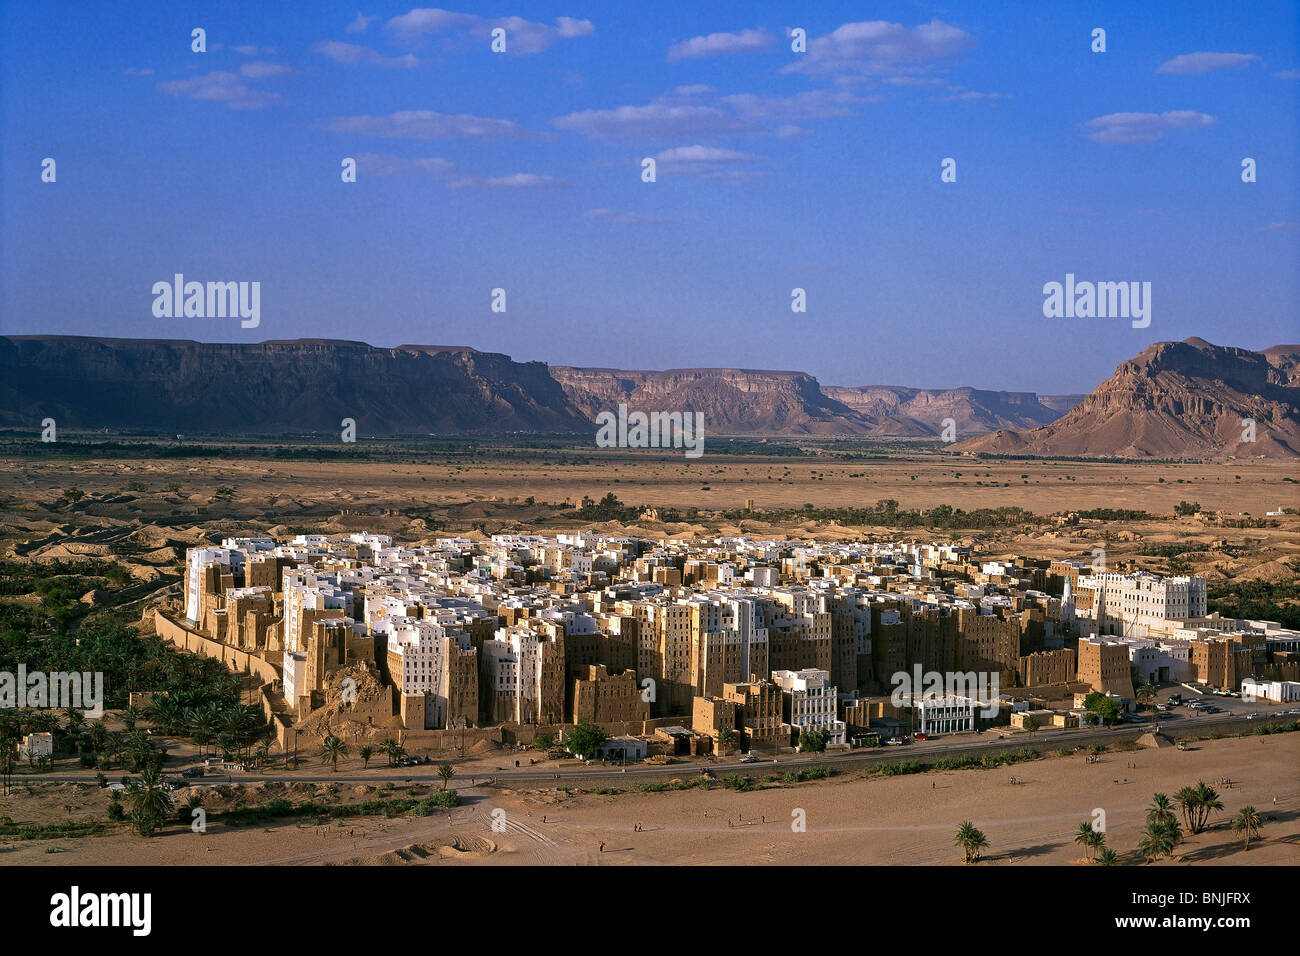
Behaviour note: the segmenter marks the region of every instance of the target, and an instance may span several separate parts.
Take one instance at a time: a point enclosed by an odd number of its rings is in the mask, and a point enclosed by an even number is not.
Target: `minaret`
[[[1061,611],[1060,616],[1063,625],[1069,625],[1072,630],[1075,620],[1075,604],[1072,592],[1071,579],[1067,576],[1065,581],[1063,593],[1061,601]]]

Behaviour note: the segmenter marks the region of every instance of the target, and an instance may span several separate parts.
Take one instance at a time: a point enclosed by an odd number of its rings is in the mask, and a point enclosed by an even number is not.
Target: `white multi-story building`
[[[291,709],[297,710],[298,700],[307,686],[307,653],[300,651],[294,651],[286,650],[282,656],[282,680],[284,696]]]
[[[446,728],[449,709],[449,674],[447,654],[455,643],[441,626],[430,620],[407,618],[398,620],[390,625],[387,645],[392,676],[401,694],[407,696],[424,695],[425,728]]]
[[[238,549],[209,547],[211,548],[192,548],[187,551],[186,596],[186,618],[192,622],[201,622],[203,614],[202,603],[204,569],[212,565],[219,565],[234,571],[243,565],[244,554]]]
[[[497,711],[497,719],[518,723],[556,723],[563,720],[564,693],[563,643],[524,627],[515,626],[497,630],[494,638],[483,643],[480,659],[480,667],[485,679],[480,681],[480,694],[485,685],[505,702]]]
[[[975,731],[976,727],[976,716],[983,705],[979,701],[969,698],[957,696],[946,696],[921,699],[914,701],[913,705],[917,720],[917,729],[921,734],[934,735]]]
[[[318,572],[312,567],[293,569],[285,569],[283,573],[283,591],[284,613],[283,640],[285,650],[301,650],[299,642],[304,610],[342,610],[342,616],[352,617],[353,597],[352,592],[338,587],[336,575]]]
[[[831,685],[829,671],[815,668],[806,668],[800,671],[780,670],[771,672],[772,680],[781,687],[785,699],[783,707],[785,722],[791,725],[796,736],[805,731],[826,731],[829,735],[828,746],[841,746],[847,743],[847,725],[837,718],[838,689]]]
[[[1092,617],[1098,634],[1127,637],[1147,637],[1150,629],[1166,621],[1204,617],[1207,612],[1206,578],[1199,576],[1184,576],[1167,578],[1143,572],[1132,574],[1101,573],[1081,580],[1081,585],[1092,587],[1094,594]]]

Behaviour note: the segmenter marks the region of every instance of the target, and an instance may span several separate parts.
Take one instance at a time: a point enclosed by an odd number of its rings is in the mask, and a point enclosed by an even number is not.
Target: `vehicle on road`
[[[755,755],[751,754],[746,754],[740,758],[740,763],[754,763],[759,762],[759,758]]]

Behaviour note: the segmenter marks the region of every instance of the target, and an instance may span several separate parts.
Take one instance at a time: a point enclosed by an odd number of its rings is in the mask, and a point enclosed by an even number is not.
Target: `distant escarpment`
[[[514,432],[585,432],[591,425],[569,402],[543,362],[515,363],[509,356],[466,349],[423,346],[376,347],[357,342],[330,340],[271,341],[253,344],[221,344],[179,340],[140,340],[58,336],[0,336],[0,426],[36,428],[48,416],[62,429],[157,430],[202,433],[249,434],[339,432],[343,418],[355,419],[357,434],[464,434]]]
[[[963,442],[958,447],[967,451],[1036,455],[1185,458],[1192,457],[1291,457],[1300,454],[1300,346],[1277,346],[1260,352],[1213,345],[1198,337],[1182,341],[1156,343],[1120,366],[1083,401],[1054,423],[1026,431],[999,431]]]

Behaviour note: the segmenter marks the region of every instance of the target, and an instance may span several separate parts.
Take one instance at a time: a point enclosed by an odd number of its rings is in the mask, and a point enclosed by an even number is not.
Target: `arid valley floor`
[[[1300,565],[1300,515],[1263,516],[1300,503],[1292,465],[1280,461],[1122,462],[975,458],[930,446],[857,447],[833,442],[746,442],[733,453],[721,438],[696,462],[666,452],[602,452],[578,446],[502,448],[490,441],[345,450],[339,445],[210,445],[211,454],[175,443],[82,440],[45,446],[29,441],[0,450],[0,550],[7,561],[95,558],[125,564],[134,582],[112,594],[88,593],[83,602],[138,617],[152,602],[177,596],[185,548],[226,535],[379,532],[414,543],[448,535],[592,527],[656,537],[722,534],[816,539],[861,538],[962,541],[989,555],[1089,560],[1099,546],[1111,562],[1205,574],[1211,585],[1242,581],[1295,583]],[[1070,837],[1097,807],[1108,813],[1110,844],[1129,862],[1151,793],[1231,777],[1216,825],[1179,848],[1184,863],[1294,864],[1300,857],[1300,735],[1201,740],[1190,750],[1108,751],[1097,764],[1053,754],[1016,768],[922,773],[895,777],[856,775],[743,792],[722,789],[568,795],[555,789],[502,790],[455,781],[465,805],[427,818],[367,817],[323,827],[302,819],[241,828],[215,826],[202,838],[175,824],[155,840],[122,831],[75,839],[0,841],[0,864],[211,864],[592,863],[959,864],[951,836],[957,823],[970,818],[989,835],[988,863],[1074,864],[1083,855]],[[998,527],[852,525],[816,516],[823,509],[867,507],[890,498],[903,510],[1022,508],[1034,519]],[[92,784],[25,784],[20,773],[0,815],[34,821],[103,818],[106,793]],[[611,495],[638,509],[675,509],[684,519],[667,523],[648,510],[627,522],[583,520],[558,504]],[[1265,818],[1263,840],[1245,852],[1225,821],[1248,802]],[[246,784],[249,802],[304,794],[302,782]],[[1062,522],[1050,516],[1094,509],[1142,511],[1146,517]],[[376,787],[340,781],[336,800],[369,800]],[[506,809],[507,832],[491,832],[491,810]],[[1220,516],[1172,514],[1182,500]],[[791,832],[793,809],[806,811],[807,832]],[[220,803],[238,795],[204,787]]]
[[[87,838],[0,843],[0,863],[37,865],[90,864],[210,865],[591,864],[949,865],[962,862],[951,838],[958,823],[970,818],[989,835],[985,864],[1083,864],[1083,852],[1071,841],[1076,826],[1104,809],[1108,844],[1127,862],[1139,862],[1133,852],[1153,792],[1172,792],[1199,779],[1232,778],[1232,790],[1218,786],[1225,809],[1204,833],[1189,837],[1171,863],[1293,865],[1300,856],[1300,736],[1282,734],[1203,741],[1188,750],[1116,750],[1089,764],[1082,755],[1047,757],[1008,769],[941,771],[894,777],[845,776],[748,792],[722,789],[610,794],[459,786],[464,806],[429,817],[363,818],[329,822],[281,821],[241,828],[214,825],[201,837],[176,824],[147,841],[128,831]],[[93,784],[43,784],[27,793],[21,783],[10,803],[26,818],[101,818],[106,798]],[[1260,810],[1264,823],[1261,839],[1246,850],[1226,822],[1247,803]],[[306,792],[307,784],[258,783],[245,788],[250,804]],[[343,803],[374,797],[376,787],[342,783],[330,786]],[[236,795],[233,787],[204,788],[206,805],[228,805]],[[505,833],[492,832],[493,810],[505,810]],[[792,831],[795,810],[803,810],[807,831]]]
[[[701,459],[692,462],[672,453],[493,446],[491,442],[385,450],[366,459],[339,453],[341,446],[289,446],[298,457],[284,461],[264,446],[212,446],[220,456],[148,444],[98,453],[94,444],[80,444],[72,451],[28,441],[21,456],[0,448],[0,546],[25,559],[61,556],[114,557],[132,564],[142,580],[177,570],[185,548],[209,534],[337,533],[364,529],[416,542],[440,535],[585,527],[634,532],[653,537],[731,534],[827,539],[873,535],[922,540],[959,539],[991,554],[1020,553],[1039,558],[1091,558],[1093,547],[1105,547],[1110,561],[1132,559],[1159,571],[1165,559],[1138,553],[1154,545],[1197,545],[1185,557],[1198,574],[1292,581],[1300,558],[1300,520],[1292,514],[1245,529],[1198,517],[1173,517],[1179,501],[1197,502],[1204,511],[1261,518],[1266,512],[1300,506],[1300,488],[1287,461],[1151,462],[986,459],[903,445],[883,450],[784,440],[771,446],[794,454],[766,454],[750,440],[745,454],[729,454],[723,438]],[[885,498],[905,509],[1017,507],[1041,516],[1103,508],[1150,512],[1151,520],[1087,520],[1063,528],[1050,523],[987,529],[863,526],[802,517],[800,509],[865,508]],[[676,509],[685,520],[665,524],[648,513],[622,525],[578,519],[553,505],[611,494],[630,506]],[[311,460],[316,447],[338,458]],[[752,499],[752,516],[733,515]],[[73,502],[64,495],[70,488],[85,494]]]

